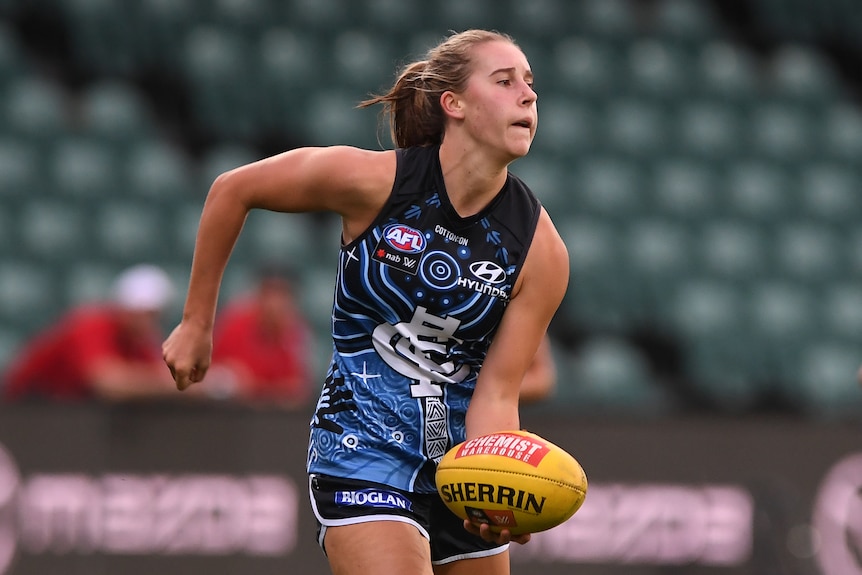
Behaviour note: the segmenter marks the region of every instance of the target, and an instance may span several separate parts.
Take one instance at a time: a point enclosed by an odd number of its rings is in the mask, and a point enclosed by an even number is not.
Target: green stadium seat
[[[348,24],[352,15],[350,10],[351,0],[290,0],[286,2],[280,2],[282,9],[278,22],[285,22],[300,30],[318,34],[326,34],[341,29]]]
[[[669,120],[662,107],[634,97],[610,100],[602,113],[604,120],[604,143],[607,148],[637,161],[650,161],[667,153],[669,137]]]
[[[301,128],[308,90],[324,81],[323,77],[326,66],[322,50],[315,37],[286,26],[273,26],[268,29],[252,47],[255,55],[251,64],[255,68],[256,83],[259,87],[259,125],[264,129],[280,131],[290,134],[296,134]]]
[[[626,245],[626,264],[642,276],[655,274],[678,278],[683,278],[691,264],[689,251],[691,244],[686,228],[680,224],[657,218],[641,218],[631,223],[625,231],[624,241]]]
[[[405,64],[416,59],[424,59],[428,51],[435,46],[446,36],[446,32],[423,27],[415,30],[410,33],[408,38],[404,39],[402,58],[402,63]]]
[[[743,295],[732,283],[704,276],[682,281],[668,296],[666,317],[671,331],[682,338],[684,354],[683,362],[684,378],[696,394],[722,410],[729,412],[744,412],[754,405],[762,391],[757,368],[757,351],[748,337],[745,325],[746,312]]]
[[[575,159],[592,150],[597,134],[594,107],[585,100],[572,98],[553,92],[546,96],[542,95],[538,108],[539,124],[533,146],[540,154],[548,154],[566,159]]]
[[[846,419],[856,421],[862,413],[862,397],[856,377],[856,373],[859,366],[859,354],[858,345],[831,342],[827,341],[818,343],[805,350],[799,359],[797,376],[786,389],[792,401],[808,416],[824,420]]]
[[[249,216],[241,240],[247,246],[237,246],[246,257],[255,255],[259,258],[264,258],[276,253],[290,261],[301,263],[303,267],[313,264],[315,259],[321,257],[322,245],[322,232],[309,214],[289,214],[255,210]]]
[[[745,334],[703,333],[684,341],[684,379],[690,389],[690,393],[720,412],[728,414],[742,414],[754,409],[761,396],[768,390],[767,383],[758,364],[757,350]]]
[[[644,180],[642,171],[637,164],[616,156],[608,155],[583,157],[575,166],[571,181],[575,202],[582,213],[599,215],[616,220],[624,220],[638,215],[643,207],[643,195],[640,184]]]
[[[828,226],[804,222],[789,222],[781,225],[776,229],[771,252],[777,271],[789,279],[809,285],[827,283],[843,275],[845,271],[841,257],[842,237]]]
[[[546,158],[538,154],[530,154],[510,166],[510,171],[523,180],[537,196],[551,215],[568,213],[574,206],[573,193],[567,180],[563,163],[550,158]]]
[[[586,34],[616,42],[626,42],[634,36],[638,28],[635,4],[634,0],[583,0],[578,6],[574,19],[574,23],[579,23],[578,28]]]
[[[821,292],[820,299],[822,310],[821,316],[823,331],[832,339],[850,342],[862,341],[862,286],[857,282],[851,280],[836,282],[828,286]]]
[[[749,328],[747,332],[751,339],[752,349],[759,356],[759,367],[764,378],[785,385],[798,377],[798,359],[803,350],[809,345],[821,337],[817,329],[820,325],[818,311],[813,293],[801,285],[790,280],[768,278],[761,282],[752,286],[748,299]]]
[[[556,224],[568,249],[571,280],[567,294],[561,306],[561,314],[572,324],[588,330],[617,330],[629,327],[642,313],[641,301],[632,300],[630,290],[622,283],[628,278],[624,275],[623,252],[617,225],[597,216],[582,214],[561,217]]]
[[[4,89],[12,80],[18,77],[23,73],[25,60],[24,59],[20,42],[17,35],[9,25],[5,23],[0,23],[0,89]]]
[[[257,127],[258,112],[254,92],[248,89],[254,74],[247,44],[241,36],[230,29],[209,25],[200,25],[190,30],[182,47],[180,58],[183,73],[191,83],[191,93],[196,119],[205,133],[209,133],[221,138],[233,138],[250,137]]]
[[[11,257],[19,256],[21,252],[21,243],[17,233],[16,225],[19,218],[17,209],[13,209],[8,203],[4,202],[4,209],[0,210],[0,259]]]
[[[144,97],[132,84],[108,80],[98,82],[85,89],[80,102],[80,111],[83,131],[89,135],[115,145],[126,146],[131,145],[151,132],[153,118]]]
[[[698,0],[660,0],[653,9],[650,15],[650,28],[655,34],[683,44],[688,47],[694,47],[715,36],[718,32],[720,21],[713,12],[709,3]]]
[[[0,261],[0,322],[7,328],[15,329],[23,335],[28,335],[43,325],[60,311],[59,299],[55,291],[55,279],[46,267],[25,259],[17,258]]]
[[[766,161],[742,159],[729,165],[723,181],[723,187],[721,195],[725,200],[725,212],[731,216],[745,218],[764,225],[773,225],[786,219],[792,208],[791,184],[786,171]]]
[[[611,336],[597,336],[588,340],[573,352],[564,364],[569,375],[560,385],[557,392],[559,399],[572,409],[592,414],[625,413],[646,416],[665,414],[674,407],[672,398],[653,376],[648,359],[642,351],[622,338]]]
[[[69,199],[93,200],[110,196],[120,192],[121,186],[118,176],[119,166],[114,151],[108,144],[87,138],[77,137],[70,137],[56,142],[50,153],[48,168],[53,191]]]
[[[542,78],[541,81],[551,85],[553,89],[566,96],[575,96],[579,98],[590,98],[601,101],[613,94],[622,83],[623,71],[623,64],[615,49],[606,42],[582,36],[566,36],[557,40],[553,46],[553,68],[548,78]]]
[[[200,23],[202,15],[196,0],[138,0],[136,15],[132,22],[134,26],[134,51],[136,60],[142,69],[163,69],[176,73],[181,72],[181,64],[177,58],[189,30]]]
[[[435,10],[430,11],[435,17],[435,28],[445,33],[451,30],[460,31],[472,28],[483,28],[496,29],[505,26],[507,12],[497,1],[489,0],[438,0],[435,4]]]
[[[331,47],[332,72],[337,78],[337,83],[346,90],[355,91],[357,100],[364,99],[370,94],[383,92],[391,86],[395,79],[396,70],[401,54],[396,54],[392,46],[386,39],[367,31],[354,29],[341,32],[334,36]]]
[[[270,0],[211,0],[205,3],[208,9],[207,18],[217,26],[229,28],[233,31],[247,37],[257,37],[272,24],[277,21],[276,16],[275,3]]]
[[[572,21],[569,17],[570,13],[569,3],[564,0],[533,0],[529,2],[523,2],[519,0],[510,0],[507,10],[507,24],[503,30],[511,33],[519,43],[528,38],[534,38],[539,39],[557,36],[564,31],[571,28]],[[527,52],[527,56],[532,60],[531,52]]]
[[[715,40],[704,45],[697,54],[698,62],[698,71],[693,84],[699,86],[701,94],[706,97],[723,99],[738,103],[748,103],[758,96],[760,88],[758,67],[752,55],[741,46],[722,40]]]
[[[356,109],[357,104],[365,98],[365,94],[352,90],[324,88],[311,94],[305,115],[303,128],[312,145],[329,145],[342,144],[375,149],[390,149],[392,145],[390,141],[388,127],[378,125],[378,109]]]
[[[848,274],[852,275],[854,274],[858,277],[862,276],[862,230],[856,229],[855,231],[851,231],[846,234],[844,240],[845,240],[842,252],[845,265]]]
[[[603,268],[607,268],[622,258],[622,253],[616,227],[600,219],[583,215],[577,216],[571,215],[560,220],[559,227],[560,232],[568,248],[572,275],[577,277],[589,275]]]
[[[200,219],[205,199],[201,198],[199,201],[189,200],[175,203],[170,217],[166,218],[167,224],[172,230],[169,239],[174,247],[174,259],[185,261],[190,264],[194,249]],[[232,259],[241,259],[245,251],[241,248],[246,242],[244,232],[240,238],[233,252]]]
[[[705,100],[697,99],[682,103],[674,120],[674,139],[679,152],[696,156],[705,160],[718,162],[734,158],[739,152],[744,143],[744,135],[741,119],[736,107],[714,99]]]
[[[812,150],[811,145],[814,133],[813,125],[805,110],[796,105],[780,102],[762,100],[753,109],[748,119],[749,128],[748,145],[751,152],[771,160],[791,164],[806,158]]]
[[[129,150],[124,163],[124,178],[131,196],[175,205],[185,199],[197,196],[203,197],[207,190],[199,185],[195,178],[194,168],[191,159],[187,157],[186,151],[165,141],[154,139],[147,139],[139,142]]]
[[[705,162],[670,156],[665,159],[658,160],[653,169],[649,180],[648,209],[659,215],[698,225],[715,217],[715,209],[717,205],[718,184],[712,167]]]
[[[846,229],[858,224],[862,216],[862,197],[859,192],[862,188],[862,179],[857,171],[833,162],[825,163],[810,161],[801,166],[797,188],[799,213],[836,229]]]
[[[66,266],[63,272],[62,288],[64,300],[64,304],[67,308],[88,303],[105,301],[112,297],[112,287],[117,274],[121,271],[122,267],[116,264],[109,264],[101,260],[97,261],[92,260],[93,254],[80,255],[72,265]]]
[[[0,371],[5,372],[16,353],[24,343],[24,339],[20,333],[11,329],[0,328]],[[0,382],[0,393],[2,393],[3,382]]]
[[[129,74],[135,71],[135,37],[134,17],[130,17],[128,5],[108,0],[61,0],[59,9],[65,16],[70,28],[73,56],[81,66],[92,68],[102,74]]]
[[[686,338],[693,338],[713,334],[720,334],[726,337],[739,333],[742,327],[745,312],[740,292],[730,283],[707,277],[694,276],[681,281],[668,296],[665,316],[672,330]]]
[[[766,241],[759,227],[742,220],[716,218],[701,229],[696,242],[696,256],[694,260],[698,269],[704,274],[741,285],[751,283],[760,280],[770,272],[770,262]]]
[[[817,105],[836,100],[840,95],[838,77],[829,59],[822,54],[814,46],[799,44],[786,44],[772,54],[766,65],[766,85],[773,97],[795,101],[802,104]]]
[[[643,314],[651,321],[662,321],[668,295],[680,281],[692,274],[693,267],[691,249],[692,243],[688,229],[684,225],[662,218],[639,218],[622,229],[623,260],[622,265],[630,272],[630,279],[621,286],[632,300],[638,301],[644,309]]]
[[[160,212],[142,201],[111,201],[100,206],[95,214],[94,228],[101,254],[112,262],[116,262],[120,265],[131,265],[142,261],[159,260],[171,254],[176,249],[171,243]]]
[[[752,287],[748,303],[751,328],[778,340],[784,338],[801,338],[812,337],[815,332],[816,320],[815,306],[811,293],[802,286],[790,280],[774,279],[768,278]]]
[[[362,27],[370,32],[380,30],[397,37],[405,35],[410,35],[415,31],[420,29],[427,24],[426,4],[421,0],[366,0],[359,4],[359,17]]]
[[[312,328],[316,330],[331,330],[331,318],[334,296],[336,269],[335,263],[337,260],[333,258],[331,266],[320,266],[303,271],[301,278],[299,293],[303,309]]]
[[[629,45],[626,56],[627,88],[635,95],[644,98],[657,99],[668,104],[684,98],[691,93],[692,64],[686,51],[669,42],[653,38],[649,39],[636,40]]]
[[[853,166],[858,166],[859,159],[862,155],[862,110],[851,104],[843,102],[834,102],[825,112],[822,121],[818,123],[816,138],[817,151],[826,159],[841,161]]]
[[[41,199],[37,197],[28,201],[20,214],[17,222],[23,251],[35,260],[50,263],[74,261],[92,248],[89,217],[82,208],[72,203],[50,199]]]
[[[70,128],[69,99],[62,87],[54,81],[35,76],[23,76],[13,81],[7,88],[3,124],[12,136],[41,145],[45,145],[68,132]]]
[[[16,198],[23,198],[44,192],[41,187],[43,182],[41,177],[43,168],[40,156],[35,146],[12,137],[4,136],[0,137],[0,197],[4,202],[11,201]]]

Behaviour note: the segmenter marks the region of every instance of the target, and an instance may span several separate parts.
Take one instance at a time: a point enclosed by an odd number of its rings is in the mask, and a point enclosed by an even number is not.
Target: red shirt
[[[284,399],[302,402],[308,398],[310,386],[309,373],[308,327],[298,318],[291,322],[287,328],[276,334],[265,332],[260,326],[259,309],[251,301],[239,301],[230,305],[220,316],[214,336],[213,351],[213,364],[239,364],[253,379],[241,381],[241,395],[253,399]]]
[[[28,395],[34,395],[60,399],[78,399],[92,396],[88,381],[88,375],[100,360],[113,358],[156,365],[162,362],[160,347],[161,334],[131,338],[124,333],[119,317],[114,308],[107,306],[87,306],[73,310],[24,346],[7,370],[4,379],[3,395],[9,400]]]

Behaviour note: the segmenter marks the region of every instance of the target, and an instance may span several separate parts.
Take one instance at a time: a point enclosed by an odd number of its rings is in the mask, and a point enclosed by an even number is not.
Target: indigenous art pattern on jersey
[[[398,150],[398,169],[392,195],[370,230],[341,249],[332,317],[333,358],[311,426],[308,467],[313,472],[372,481],[402,489],[434,492],[434,467],[449,448],[464,439],[466,410],[482,363],[510,297],[537,222],[539,205],[532,193],[513,175],[491,204],[471,218],[461,218],[448,201],[435,147]]]

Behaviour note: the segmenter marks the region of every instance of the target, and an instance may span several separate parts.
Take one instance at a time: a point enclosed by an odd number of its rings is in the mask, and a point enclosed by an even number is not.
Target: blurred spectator
[[[16,355],[4,375],[3,395],[8,401],[31,397],[61,400],[79,400],[93,398],[113,401],[178,395],[169,371],[162,360],[161,347],[162,333],[160,317],[173,296],[174,288],[167,274],[156,266],[143,264],[126,269],[114,282],[112,301],[82,305],[71,310],[55,323],[33,337]]]
[[[213,354],[212,367],[207,378],[207,388],[212,395],[224,395],[245,403],[270,404],[292,409],[307,406],[317,387],[313,386],[311,336],[307,323],[298,306],[295,293],[295,278],[289,270],[276,266],[268,266],[260,271],[254,288],[228,304],[217,318],[213,339]]]
[[[534,403],[551,397],[556,388],[557,374],[549,337],[546,335],[542,341],[523,379],[520,390],[520,404]]]

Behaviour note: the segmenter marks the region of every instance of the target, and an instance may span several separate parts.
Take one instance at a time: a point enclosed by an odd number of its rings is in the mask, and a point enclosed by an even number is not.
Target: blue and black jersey
[[[410,491],[433,493],[435,465],[448,449],[465,439],[465,416],[477,377],[519,274],[537,226],[541,206],[531,191],[516,177],[509,173],[505,186],[479,214],[460,218],[448,199],[439,162],[439,147],[397,149],[396,177],[390,197],[372,225],[362,235],[341,249],[332,317],[333,357],[312,422],[308,458],[308,472],[371,481]]]

